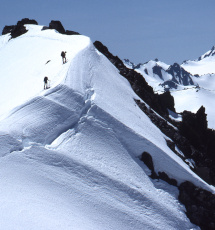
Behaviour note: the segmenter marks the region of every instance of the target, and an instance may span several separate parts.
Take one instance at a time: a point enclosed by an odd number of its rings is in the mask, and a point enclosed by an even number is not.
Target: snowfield
[[[97,51],[88,37],[80,35],[69,36],[60,34],[53,30],[41,30],[43,26],[26,25],[27,33],[15,39],[9,40],[9,35],[0,36],[0,74],[3,84],[0,85],[0,109],[1,113],[0,128],[0,217],[1,229],[8,230],[15,229],[50,230],[57,229],[100,230],[121,229],[125,230],[158,229],[200,229],[190,222],[186,215],[184,206],[178,202],[178,189],[164,182],[150,179],[150,171],[139,158],[144,151],[148,152],[152,156],[156,172],[163,171],[180,183],[187,180],[202,188],[215,192],[214,186],[210,186],[193,173],[187,165],[169,149],[165,142],[167,138],[149,119],[137,106],[133,98],[139,99],[130,86],[126,79],[121,76],[116,68],[101,53]],[[51,81],[51,88],[43,91],[43,79],[46,75]],[[67,51],[68,62],[63,65],[60,55],[62,50]]]

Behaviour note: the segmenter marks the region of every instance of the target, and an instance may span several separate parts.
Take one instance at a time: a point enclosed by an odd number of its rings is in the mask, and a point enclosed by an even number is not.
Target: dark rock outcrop
[[[153,160],[150,154],[144,151],[141,156],[140,160],[144,162],[147,167],[151,170],[151,175],[149,176],[153,179],[157,179],[165,181],[170,185],[177,186],[179,190],[179,194],[178,198],[181,203],[185,205],[186,209],[186,214],[192,223],[198,226],[203,230],[215,230],[215,195],[208,191],[198,187],[188,181],[184,182],[179,185],[175,179],[171,178],[164,172],[158,172],[158,176],[155,172],[154,167]]]
[[[158,75],[160,79],[164,80],[163,77],[162,71],[163,69],[161,66],[157,65],[156,65],[151,69],[153,70],[153,74],[154,74]]]
[[[6,26],[3,28],[2,35],[4,35],[10,33],[14,30],[15,26],[16,25],[12,25],[10,26]]]
[[[202,106],[197,112],[196,114],[193,113],[188,111],[184,111],[182,114],[182,122],[180,125],[180,130],[182,134],[183,135],[189,139],[193,145],[197,148],[204,148],[205,145],[208,139],[207,134],[208,131],[207,126],[207,116],[205,113],[205,108]]]
[[[174,63],[174,64],[170,66],[166,72],[170,74],[171,76],[172,74],[172,80],[170,81],[176,82],[174,83],[182,85],[186,86],[190,85],[194,85],[194,83],[191,77],[190,78],[191,74],[188,72],[178,64],[176,63]]]
[[[154,166],[152,158],[150,154],[146,152],[143,152],[141,156],[140,160],[144,162],[144,163],[151,171],[151,178],[155,179],[156,177],[157,179],[157,176],[154,170]]]
[[[179,201],[185,205],[186,209],[186,213],[189,218],[191,222],[201,227],[202,230],[214,230],[215,228],[215,195],[211,193],[210,192],[197,187],[190,182],[186,182],[182,183],[179,187]]]
[[[179,129],[182,135],[184,135],[197,150],[198,148],[199,154],[192,154],[192,158],[195,162],[197,166],[196,172],[199,176],[203,175],[203,179],[204,179],[210,184],[215,185],[215,131],[211,129],[208,129],[207,124],[207,116],[205,113],[205,108],[202,106],[197,112],[196,114],[186,111],[182,112],[182,121],[179,126]]]
[[[42,29],[43,30],[51,29],[55,29],[57,31],[62,34],[71,35],[81,35],[77,32],[68,30],[65,30],[61,22],[60,21],[56,21],[52,20],[49,24],[49,27],[44,26]]]
[[[2,35],[9,33],[11,33],[11,38],[15,38],[22,35],[23,34],[27,32],[27,31],[24,25],[27,24],[33,24],[38,25],[38,24],[35,20],[27,19],[29,18],[25,18],[20,21],[18,21],[16,25],[9,26],[5,26],[2,32]]]
[[[29,24],[38,25],[37,21],[33,19],[25,18],[23,19],[22,20],[17,22],[17,25],[22,25]]]
[[[61,22],[60,21],[56,21],[52,20],[49,24],[49,29],[54,29],[58,31],[58,32],[62,34],[66,34],[66,32]]]
[[[25,27],[26,26],[19,24],[21,25],[16,25],[12,31],[11,32],[11,38],[15,38],[22,35],[26,33],[27,31]]]
[[[177,182],[176,180],[171,178],[164,172],[158,172],[158,176],[156,173],[154,169],[153,159],[152,158],[150,154],[146,152],[143,152],[141,156],[140,160],[144,162],[144,163],[151,171],[151,175],[149,176],[153,179],[160,179],[167,182],[169,184],[175,186],[177,186]]]
[[[159,100],[162,106],[162,107],[167,108],[172,111],[175,112],[176,112],[175,110],[174,97],[170,94],[169,90],[168,92],[164,92],[164,93],[160,95]]]
[[[66,35],[80,35],[80,33],[74,31],[66,30],[65,34],[66,32]]]

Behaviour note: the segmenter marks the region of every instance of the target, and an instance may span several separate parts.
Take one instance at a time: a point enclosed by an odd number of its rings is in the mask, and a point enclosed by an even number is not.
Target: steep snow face
[[[135,103],[134,98],[139,99],[132,90],[128,82],[119,74],[117,69],[100,53],[96,50],[89,38],[82,36],[68,36],[59,34],[52,30],[41,31],[41,26],[26,26],[30,30],[20,37],[5,43],[0,52],[12,59],[12,68],[5,61],[0,69],[4,73],[5,87],[13,87],[10,93],[6,91],[0,105],[5,114],[11,107],[13,110],[0,121],[0,200],[3,207],[0,211],[0,222],[5,229],[90,229],[193,229],[199,229],[186,218],[184,207],[177,200],[178,193],[177,189],[163,182],[154,181],[149,178],[150,170],[138,159],[144,150],[152,155],[156,172],[165,171],[170,178],[174,178],[180,183],[186,180],[211,191],[215,191],[213,187],[209,186],[191,171],[188,166],[167,147],[164,135],[151,122]],[[43,78],[46,74],[51,80],[51,88],[43,91]],[[68,62],[62,66],[60,54],[63,49],[67,51]],[[19,89],[28,75],[28,87],[23,87],[24,93]],[[12,50],[23,51],[23,55]],[[20,74],[15,74],[15,66]],[[12,85],[8,82],[16,82],[16,85]],[[9,107],[6,102],[11,102]],[[18,55],[17,59],[12,55]]]

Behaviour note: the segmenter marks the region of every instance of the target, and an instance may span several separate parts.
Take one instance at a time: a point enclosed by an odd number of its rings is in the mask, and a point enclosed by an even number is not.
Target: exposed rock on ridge
[[[24,25],[27,24],[31,24],[38,25],[37,21],[32,19],[25,18],[20,21],[18,21],[16,25],[5,26],[3,29],[2,34],[3,35],[10,33],[11,34],[11,38],[15,38],[22,35],[23,34],[27,32],[27,31]],[[79,35],[79,33],[74,31],[66,30],[64,28],[61,22],[60,21],[56,21],[52,20],[49,24],[49,26],[50,27],[44,26],[42,30],[50,29],[54,29],[58,31],[59,33],[69,35]]]
[[[16,25],[6,26],[3,28],[2,35],[4,35],[8,33],[11,33],[11,38],[15,38],[22,35],[23,34],[27,32],[26,28],[23,26],[26,24],[33,24],[38,25],[37,21],[31,19],[25,18],[20,21],[18,21]]]
[[[94,43],[95,47],[109,59],[115,66],[120,72],[121,75],[123,76],[130,82],[131,86],[137,95],[142,99],[157,112],[162,116],[164,117],[168,116],[168,109],[173,110],[174,106],[174,101],[173,97],[169,94],[165,96],[165,100],[164,102],[164,97],[160,95],[154,93],[152,87],[149,86],[141,74],[137,73],[135,70],[127,68],[120,59],[116,56],[112,55],[109,51],[106,46],[104,46],[101,42],[97,41],[95,42]]]

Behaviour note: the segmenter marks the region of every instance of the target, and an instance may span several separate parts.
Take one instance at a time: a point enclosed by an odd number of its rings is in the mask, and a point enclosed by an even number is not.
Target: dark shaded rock
[[[148,76],[148,71],[145,67],[144,71]]]
[[[158,75],[160,79],[164,80],[163,77],[162,72],[163,68],[161,66],[157,65],[156,65],[151,69],[153,70],[153,74],[154,74]]]
[[[44,31],[42,30],[48,30],[50,28],[46,26],[42,26],[44,27],[40,30]]]
[[[157,178],[157,176],[154,170],[154,166],[152,158],[150,154],[146,152],[143,152],[141,156],[140,160],[144,162],[144,163],[151,171],[151,176],[153,179]]]
[[[187,211],[186,213],[191,222],[201,227],[202,230],[211,230],[215,229],[215,195],[203,189],[197,187],[193,184],[190,182],[186,181],[179,186],[179,201],[185,205]]]
[[[207,183],[212,184],[211,176],[210,175],[210,169],[207,167],[196,167],[195,172],[198,176],[200,176],[203,180],[209,182]]]
[[[60,21],[56,21],[52,20],[49,24],[49,29],[54,29],[58,31],[59,33],[64,34],[65,34],[65,30],[63,26]]]
[[[25,18],[23,19],[19,21],[18,21],[16,25],[9,26],[5,26],[2,32],[2,36],[4,34],[11,33],[11,37],[14,38],[15,38],[27,32],[27,31],[24,25],[27,24],[33,24],[38,25],[38,24],[35,20],[27,19],[29,18]]]
[[[169,81],[166,81],[159,85],[163,86],[165,91],[169,91],[171,89],[177,89],[178,88],[178,84],[171,80],[167,80]]]
[[[174,98],[170,93],[168,90],[167,92],[165,92],[159,96],[159,100],[161,104],[162,107],[167,108],[172,111],[175,112],[176,112],[174,106]]]
[[[79,33],[74,31],[66,30],[65,34],[66,33],[68,35],[81,35]]]
[[[194,83],[191,77],[191,74],[188,72],[177,63],[174,63],[174,64],[170,66],[166,72],[170,74],[171,76],[172,74],[172,80],[170,80],[176,83],[176,84],[180,84],[186,86],[190,85],[194,85]]]
[[[10,33],[14,30],[15,26],[16,25],[11,25],[13,26],[6,26],[3,28],[2,35],[4,35]]]
[[[38,25],[37,21],[32,19],[26,18],[23,19],[17,22],[17,25],[21,25],[30,24]]]
[[[188,111],[184,111],[182,114],[182,122],[179,127],[182,134],[183,135],[188,138],[191,142],[196,148],[200,148],[203,150],[204,147],[203,147],[206,143],[208,139],[207,130],[207,116],[205,113],[205,108],[202,106],[197,112],[196,114],[193,113]]]
[[[158,172],[159,179],[166,181],[168,184],[175,186],[177,186],[177,181],[175,179],[171,179],[165,172]]]
[[[16,25],[12,31],[11,32],[11,38],[15,38],[22,35],[26,33],[27,31],[25,27],[26,26],[19,24],[21,25]]]

